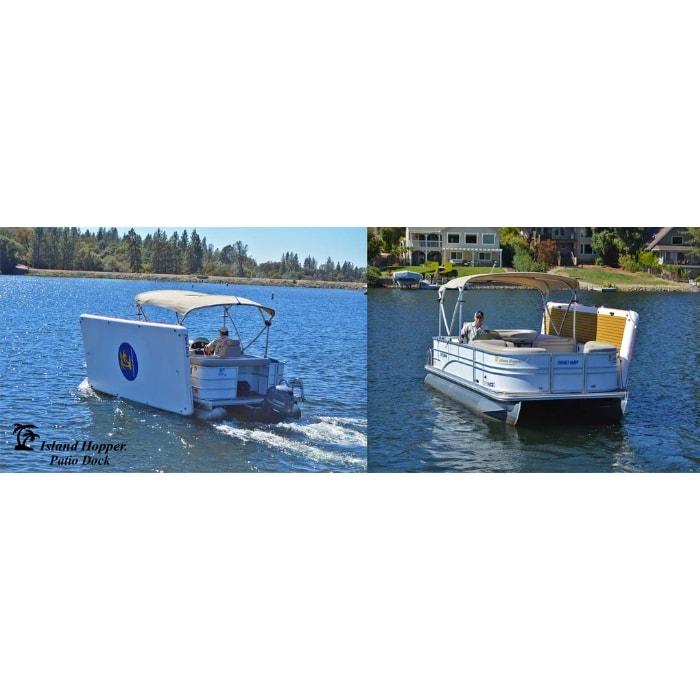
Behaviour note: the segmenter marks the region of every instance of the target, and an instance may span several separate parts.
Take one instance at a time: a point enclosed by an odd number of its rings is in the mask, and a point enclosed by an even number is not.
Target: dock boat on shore
[[[551,274],[514,272],[470,275],[452,280],[439,289],[439,327],[428,353],[425,382],[457,402],[485,416],[513,425],[548,424],[554,421],[608,423],[620,422],[628,402],[628,380],[639,319],[637,312],[581,304],[577,299],[578,280],[569,277]],[[482,285],[510,285],[538,290],[542,297],[543,315],[540,330],[518,329],[493,330],[470,342],[460,340],[465,293]],[[450,320],[446,312],[445,303],[450,291],[456,291],[458,296]],[[552,291],[570,292],[570,301],[562,303],[548,300]]]
[[[403,289],[416,289],[420,287],[423,277],[420,273],[408,270],[400,270],[392,273],[392,278],[393,286]]]
[[[303,400],[303,384],[300,379],[284,380],[284,363],[268,356],[269,332],[275,312],[272,308],[238,296],[211,294],[182,290],[156,290],[135,296],[137,320],[83,314],[80,318],[89,385],[97,391],[182,415],[191,415],[196,405],[209,410],[217,408],[229,409],[248,419],[270,423],[301,417],[299,402]],[[201,337],[190,340],[184,322],[192,311],[215,307],[223,309],[223,328],[229,323],[237,336],[224,345],[222,353],[204,354],[209,339]],[[235,311],[245,308],[259,313],[262,323],[261,331],[244,345],[235,320]],[[175,312],[175,324],[148,321],[144,309],[151,305]],[[249,354],[248,349],[264,334],[265,348],[262,357]]]

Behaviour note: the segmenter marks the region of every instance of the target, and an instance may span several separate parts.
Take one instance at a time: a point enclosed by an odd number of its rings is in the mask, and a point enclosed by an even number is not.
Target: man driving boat
[[[234,354],[235,352],[234,348],[238,348],[238,342],[233,340],[228,337],[228,330],[226,327],[222,327],[219,332],[220,333],[219,337],[204,347],[204,353],[207,355],[212,355],[216,357],[226,357]]]
[[[488,332],[484,324],[485,317],[483,311],[475,311],[473,322],[465,322],[461,330],[460,337],[460,342],[471,342]]]

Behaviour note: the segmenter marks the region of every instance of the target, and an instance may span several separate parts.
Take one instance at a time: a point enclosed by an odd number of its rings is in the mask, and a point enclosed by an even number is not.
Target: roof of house
[[[671,231],[673,227],[662,227],[659,231],[650,242],[646,245],[646,250],[649,251],[655,248],[664,238]]]

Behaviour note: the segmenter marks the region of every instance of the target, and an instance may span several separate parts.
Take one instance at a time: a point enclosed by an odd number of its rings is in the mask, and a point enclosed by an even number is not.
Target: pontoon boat
[[[439,330],[428,352],[426,383],[463,405],[486,416],[511,424],[542,423],[555,419],[589,422],[618,422],[624,414],[628,398],[628,378],[638,324],[637,312],[580,304],[577,298],[578,280],[561,275],[517,272],[472,275],[451,280],[439,289]],[[537,290],[542,294],[543,314],[540,330],[514,329],[494,330],[471,342],[460,340],[465,292],[484,284],[489,285],[513,285]],[[459,294],[449,322],[445,307],[448,292],[455,290]],[[550,291],[570,291],[571,299],[565,303],[549,301]]]
[[[269,332],[275,312],[272,308],[241,297],[180,290],[160,290],[142,293],[135,297],[137,321],[84,314],[80,318],[87,365],[88,382],[97,391],[184,415],[193,414],[194,407],[236,409],[250,419],[271,422],[300,417],[299,402],[303,400],[303,383],[298,379],[284,381],[284,363],[268,357]],[[185,320],[193,310],[222,307],[224,328],[229,321],[237,338],[227,345],[224,356],[205,354],[208,338],[189,340]],[[235,311],[244,307],[257,310],[263,323],[260,332],[244,345],[235,320]],[[145,309],[150,305],[175,312],[176,324],[152,322],[146,318]],[[249,354],[248,349],[265,333],[265,349],[262,358]]]

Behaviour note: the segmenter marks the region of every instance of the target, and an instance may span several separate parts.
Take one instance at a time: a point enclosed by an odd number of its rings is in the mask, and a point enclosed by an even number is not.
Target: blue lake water
[[[641,316],[630,379],[630,398],[623,424],[611,426],[563,426],[522,429],[487,420],[456,404],[424,384],[426,351],[437,331],[438,311],[437,292],[373,289],[368,296],[368,340],[370,355],[368,371],[369,471],[375,471],[587,471],[700,471],[700,295],[679,293],[581,293],[582,302],[634,310]],[[525,290],[477,290],[466,293],[465,316],[480,308],[487,314],[487,325],[493,328],[540,328],[541,308],[539,293]]]
[[[286,287],[248,286],[75,278],[0,276],[0,321],[5,334],[0,356],[2,391],[0,395],[0,470],[79,471],[363,471],[366,467],[367,422],[366,365],[366,297],[361,291]],[[232,417],[200,412],[189,418],[94,393],[87,384],[79,316],[84,313],[134,318],[133,296],[146,290],[170,288],[194,289],[200,292],[237,294],[271,306],[277,311],[270,334],[269,355],[286,363],[285,376],[303,378],[306,396],[301,420],[270,426],[241,422]],[[50,466],[50,453],[38,451],[41,440],[71,441],[126,442],[126,451],[111,458],[111,467]],[[219,310],[202,310],[187,317],[190,339],[197,336],[216,337],[222,318]],[[16,452],[12,427],[15,422],[34,423],[39,437],[32,452]],[[260,328],[260,317],[256,311],[240,309],[236,317],[243,337],[251,339]],[[174,313],[155,309],[148,319],[173,322]],[[265,345],[262,338],[249,352],[261,355]]]

